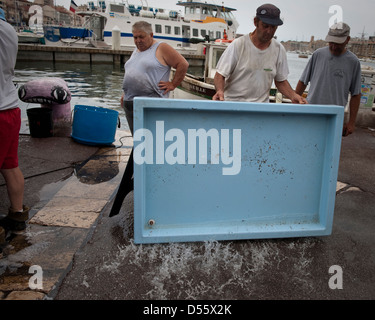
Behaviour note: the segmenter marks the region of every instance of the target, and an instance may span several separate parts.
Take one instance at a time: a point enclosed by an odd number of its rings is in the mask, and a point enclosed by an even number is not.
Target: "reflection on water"
[[[292,53],[287,53],[287,57],[289,69],[289,73],[288,80],[292,88],[295,89],[302,74],[304,69],[306,66],[308,62],[311,57],[311,55],[308,56],[308,58],[300,58],[299,59],[298,54]]]
[[[19,62],[16,66],[15,74],[17,83],[24,83],[28,81],[42,77],[59,77],[64,79],[67,83],[72,94],[72,98],[73,104],[79,103],[83,104],[88,103],[92,103],[99,107],[106,107],[119,110],[120,106],[120,99],[122,92],[122,82],[124,71],[119,66],[117,70],[111,65],[98,65],[63,63],[56,63],[38,62],[34,63],[30,62]]]
[[[40,62],[17,62],[15,72],[15,77],[14,82],[18,85],[25,84],[26,82],[44,77],[58,77],[65,80],[72,94],[71,105],[72,111],[75,105],[85,105],[108,108],[118,111],[122,130],[129,130],[124,111],[120,105],[120,100],[122,93],[122,84],[124,72],[123,66],[116,66],[105,64],[92,64]],[[294,89],[308,60],[299,58],[297,54],[288,53],[288,59],[290,72],[289,77],[289,81]],[[22,113],[22,122],[21,133],[29,133],[26,108],[39,107],[40,105],[29,104],[19,101]],[[203,75],[203,67],[190,67],[188,72],[197,76]]]
[[[111,156],[112,160],[102,155],[94,155],[86,161],[80,164],[75,167],[75,174],[79,181],[86,184],[96,184],[104,182],[109,181],[115,177],[119,172],[119,164],[121,161],[120,156]]]
[[[72,110],[76,104],[80,104],[108,108],[113,109],[119,112],[121,124],[123,129],[128,129],[124,112],[120,105],[120,100],[122,93],[122,83],[124,72],[123,66],[116,66],[105,64],[85,64],[42,62],[17,62],[15,73],[15,82],[20,85],[32,80],[44,77],[60,77],[66,81],[72,94],[71,106]],[[287,53],[289,69],[289,75],[288,79],[292,87],[295,88],[301,75],[311,56],[307,58],[299,58],[297,53]],[[190,67],[188,72],[198,76],[203,74],[203,67]],[[27,104],[20,102],[21,107]],[[371,67],[375,65],[370,63]]]
[[[87,105],[112,109],[119,112],[122,129],[128,129],[124,112],[120,105],[120,100],[122,93],[122,83],[124,71],[123,67],[117,66],[96,64],[94,65],[86,64],[39,62],[17,62],[15,72],[15,77],[14,81],[18,86],[32,80],[44,77],[58,77],[65,80],[72,94],[71,107],[73,109],[75,105]],[[27,104],[20,101],[21,110],[32,107],[32,104]]]

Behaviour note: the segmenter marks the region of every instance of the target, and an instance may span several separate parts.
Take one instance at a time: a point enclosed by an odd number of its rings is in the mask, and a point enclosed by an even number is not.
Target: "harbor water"
[[[114,66],[106,64],[85,64],[38,62],[17,62],[14,81],[17,86],[24,84],[29,81],[46,77],[58,77],[65,80],[72,94],[72,98],[70,103],[73,111],[75,105],[85,105],[108,108],[118,111],[121,125],[121,129],[128,130],[128,126],[124,112],[120,105],[120,100],[122,93],[122,83],[124,72],[124,66]],[[306,58],[301,58],[295,53],[288,53],[289,75],[289,82],[294,89],[310,57]],[[26,109],[40,106],[20,101],[20,105],[22,112],[22,119],[23,124],[27,124],[27,120]],[[203,73],[202,68],[190,68],[189,72],[198,75]],[[21,129],[21,133],[28,133],[28,128],[23,125]],[[369,63],[363,62],[363,64],[375,67],[375,63]]]

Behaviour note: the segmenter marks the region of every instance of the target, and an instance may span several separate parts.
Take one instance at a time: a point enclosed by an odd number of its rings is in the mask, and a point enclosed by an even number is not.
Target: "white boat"
[[[152,25],[155,39],[163,41],[178,49],[196,49],[198,43],[203,42],[208,39],[218,39],[223,38],[225,30],[229,39],[235,39],[238,24],[232,12],[237,10],[236,9],[219,5],[207,3],[207,1],[178,1],[177,5],[184,8],[184,15],[174,10],[170,10],[148,6],[147,0],[141,0],[139,5],[124,3],[107,3],[104,1],[99,1],[99,7],[95,7],[93,2],[89,2],[88,11],[76,11],[77,14],[85,17],[86,21],[84,25],[94,33],[97,40],[102,40],[107,44],[112,46],[113,35],[112,30],[120,29],[120,46],[133,48],[135,47],[132,35],[132,26],[135,22],[143,20],[148,22]]]
[[[197,100],[212,99],[216,92],[214,84],[214,77],[216,73],[216,66],[223,52],[224,52],[231,40],[223,39],[219,39],[213,43],[205,43],[205,65],[203,75],[202,77],[195,76],[187,73],[182,82],[175,90],[170,93],[170,98],[175,99],[193,99]],[[285,103],[290,103],[291,100],[284,98],[282,94],[275,88],[271,88],[270,93],[270,102]],[[175,70],[173,68],[171,74],[171,79],[173,79]]]
[[[34,32],[31,30],[26,29],[24,30],[19,30],[21,31],[17,32],[18,40],[19,43],[27,43],[44,44],[45,42],[44,35],[42,34],[38,34]]]

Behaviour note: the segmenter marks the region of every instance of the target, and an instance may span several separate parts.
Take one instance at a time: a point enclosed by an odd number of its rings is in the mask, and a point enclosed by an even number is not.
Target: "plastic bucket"
[[[118,112],[114,110],[109,109],[83,105],[77,105],[74,107],[72,131],[71,137],[77,142],[88,145],[109,145],[114,142],[118,119]]]
[[[53,136],[53,127],[52,114],[52,110],[48,108],[32,108],[26,110],[28,118],[30,133],[31,137],[42,138],[49,137]]]

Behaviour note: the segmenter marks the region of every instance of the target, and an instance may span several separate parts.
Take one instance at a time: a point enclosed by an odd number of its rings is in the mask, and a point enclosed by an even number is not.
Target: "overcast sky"
[[[343,21],[347,23],[351,28],[351,37],[360,37],[364,31],[366,37],[375,35],[375,0],[308,0],[270,0],[269,2],[274,4],[280,8],[281,12],[281,17],[284,21],[284,25],[280,26],[276,33],[279,41],[295,40],[300,41],[309,41],[312,35],[317,39],[324,39],[327,34],[330,20],[335,16],[340,16],[340,11],[342,10]],[[237,9],[234,14],[240,25],[237,33],[248,33],[254,29],[253,20],[257,7],[269,1],[267,0],[226,0],[223,5]],[[159,7],[167,9],[183,10],[183,6],[176,6],[177,0],[147,0],[150,7]],[[69,9],[70,0],[55,0],[57,5],[62,5]],[[128,0],[128,2],[136,5],[141,4],[141,0]],[[222,4],[222,0],[207,0],[208,3]],[[74,0],[77,5],[84,4],[88,2],[85,0]],[[339,6],[341,9],[328,12],[332,6]]]

